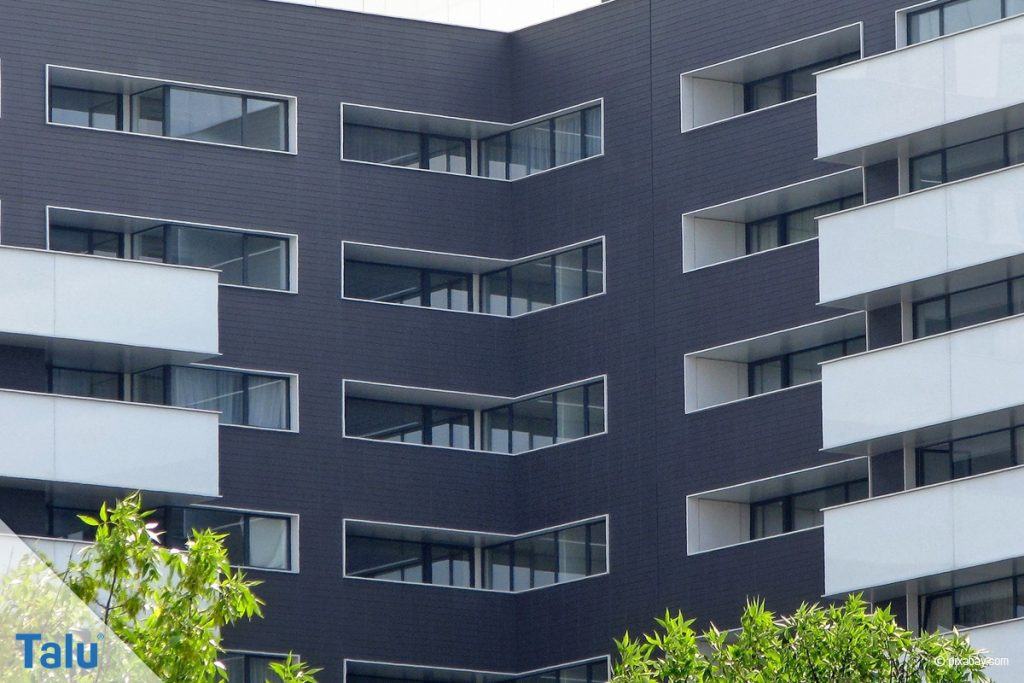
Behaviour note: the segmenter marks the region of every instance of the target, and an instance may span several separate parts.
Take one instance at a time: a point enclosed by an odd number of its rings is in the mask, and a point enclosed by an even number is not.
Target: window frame
[[[954,444],[958,442],[1004,432],[1009,432],[1010,453],[1011,465],[995,470],[988,470],[992,472],[1018,466],[1022,463],[1017,450],[1021,443],[1018,433],[1021,429],[1021,424],[1011,427],[992,430],[923,445],[915,447],[915,483],[916,487],[939,485],[976,475],[973,471],[961,476],[954,476],[954,465],[953,456]],[[940,446],[946,446],[945,454],[949,459],[949,478],[941,481],[926,483],[924,479],[924,472],[923,461],[927,451],[937,451]],[[969,469],[973,470],[973,458],[966,462],[972,463]]]
[[[928,621],[931,611],[933,602],[944,597],[950,597],[952,622],[952,627],[958,629],[973,628],[996,622],[989,622],[967,626],[956,625],[956,621],[958,605],[957,600],[957,595],[960,590],[1009,580],[1012,586],[1011,595],[1011,612],[1015,611],[1024,593],[1019,585],[1024,578],[1024,573],[1016,573],[1009,576],[957,586],[947,589],[924,594],[919,596],[919,629],[923,630]]]
[[[590,243],[528,259],[494,270],[481,273],[479,279],[479,299],[482,313],[504,317],[513,318],[562,305],[579,301],[604,292],[604,278],[606,271],[606,261],[603,241]],[[550,258],[550,283],[553,296],[552,305],[526,311],[512,315],[512,270],[517,267],[545,260]],[[581,281],[582,296],[562,303],[556,302],[557,286],[557,263],[558,257],[576,251],[581,251]],[[505,313],[500,313],[483,309],[489,299],[483,294],[485,278],[503,275],[505,283]],[[590,248],[601,245],[602,285],[600,291],[590,292],[589,280]]]
[[[456,588],[476,588],[476,575],[477,563],[475,546],[431,541],[411,541],[359,534],[346,534],[345,543],[347,548],[350,539],[359,539],[378,542],[391,542],[408,543],[419,546],[419,551],[418,561],[405,563],[401,569],[404,573],[405,566],[418,566],[420,570],[421,581],[408,581],[404,579],[382,579],[376,576],[367,576],[360,573],[350,573],[347,566],[349,554],[346,550],[346,559],[345,576],[372,580],[429,585]],[[465,586],[448,583],[435,583],[433,579],[434,547],[460,551],[468,554],[469,572],[469,585]],[[448,558],[448,565],[449,580],[453,574],[452,559]],[[394,571],[394,569],[389,569],[384,571]]]
[[[1013,287],[1015,282],[1019,281],[1024,285],[1024,275],[1021,275],[949,292],[943,294],[913,302],[912,319],[912,325],[913,339],[925,339],[973,326],[1004,319],[1020,313],[1024,311],[1014,312]],[[953,295],[955,295],[995,286],[993,285],[1006,284],[1006,305],[1005,314],[991,319],[954,328],[952,322],[951,304]],[[932,334],[917,336],[919,318],[919,307],[936,302],[937,301],[944,301],[944,330]]]
[[[468,273],[423,267],[400,265],[346,258],[343,262],[347,265],[351,263],[363,265],[405,269],[416,272],[419,277],[418,295],[420,300],[420,304],[409,304],[404,302],[380,299],[373,299],[351,296],[346,292],[345,298],[350,298],[361,301],[368,301],[376,303],[384,303],[442,310],[466,312],[474,312],[475,298],[472,273]],[[430,287],[430,275],[439,275],[464,280],[466,284],[467,300],[468,308],[464,311],[451,307],[451,287],[448,287],[448,307],[430,306],[430,295],[432,291]]]
[[[345,408],[346,414],[348,409],[348,401],[353,399],[363,401],[419,408],[421,412],[419,421],[421,439],[420,443],[412,442],[399,442],[425,446],[437,446],[447,448],[462,448],[457,446],[446,446],[433,443],[432,428],[435,424],[432,419],[432,414],[435,409],[460,413],[466,415],[469,434],[469,450],[475,450],[476,438],[474,411],[469,409],[387,400],[359,397],[345,396]],[[388,443],[393,443],[390,439],[359,435],[351,435],[347,433],[347,419],[345,437],[366,439]],[[449,437],[451,435],[452,420],[447,420],[449,428]],[[390,434],[397,433],[396,429],[385,433]]]
[[[843,351],[839,358],[849,355],[848,347],[852,342],[863,339],[866,347],[866,335],[858,335],[858,336],[839,339],[835,341],[800,349],[783,354],[747,362],[747,398],[807,384],[814,382],[806,382],[798,384],[792,384],[791,356],[801,354],[841,343],[843,347]],[[777,389],[758,392],[753,392],[755,368],[777,361],[781,361],[781,386]]]
[[[242,518],[242,536],[244,556],[242,564],[232,565],[239,568],[286,573],[297,573],[293,556],[294,551],[293,542],[293,516],[287,514],[256,512],[246,510],[199,505],[195,506],[180,506],[168,505],[161,507],[162,511],[172,510],[217,512],[238,515]],[[284,520],[286,524],[286,549],[285,553],[286,567],[268,567],[252,564],[251,549],[252,536],[250,529],[252,518]],[[182,531],[187,540],[194,529],[186,528],[183,516],[183,526]]]
[[[217,660],[221,662],[229,657],[240,657],[243,662],[243,679],[241,683],[265,683],[262,681],[256,681],[250,679],[250,660],[268,660],[279,663],[284,663],[289,655],[256,652],[229,650],[224,650]],[[292,661],[300,661],[298,656],[294,656]]]
[[[74,232],[88,235],[88,251],[84,254],[101,257],[125,259],[125,241],[126,234],[114,231],[63,225],[52,224],[47,226],[47,242],[48,250],[55,251],[61,253],[76,253],[50,248],[50,237],[54,229],[70,232]],[[113,257],[107,256],[103,254],[95,255],[95,238],[98,233],[118,236],[117,256]]]
[[[850,491],[851,486],[863,483],[868,486],[869,478],[862,478],[818,487],[780,496],[749,502],[749,541],[764,539],[815,527],[806,527],[796,530],[794,520],[794,499],[797,497],[843,486],[844,504],[852,501]],[[783,502],[783,531],[778,534],[755,535],[755,508],[766,507],[779,502]]]
[[[1018,127],[1003,132],[985,136],[910,157],[908,164],[908,183],[913,183],[915,165],[925,158],[940,155],[941,179],[938,184],[915,188],[910,186],[909,193],[923,191],[944,185],[950,182],[956,182],[973,178],[1024,163],[1024,160],[1012,163],[1010,159],[1010,134],[1024,132],[1024,127]],[[949,180],[948,163],[948,151],[996,138],[1002,138],[1002,164],[996,168],[953,180]]]
[[[54,381],[53,370],[62,370],[85,373],[96,374],[113,375],[117,377],[118,394],[119,398],[115,399],[108,399],[99,397],[75,395],[70,395],[80,398],[95,400],[107,400],[126,401],[125,386],[126,388],[124,373],[112,371],[99,370],[89,369],[71,366],[47,364],[47,393],[54,394]]]
[[[601,433],[592,431],[590,409],[593,404],[591,394],[593,387],[600,385],[600,391],[603,399],[605,390],[605,380],[601,379],[582,384],[564,387],[557,390],[518,400],[502,405],[480,410],[482,437],[480,451],[514,455],[522,454],[541,448],[569,443]],[[523,451],[514,451],[515,414],[514,405],[543,398],[551,395],[551,423],[553,428],[552,443],[547,445],[537,446],[532,445],[533,438],[532,433],[530,438],[531,446]],[[583,413],[584,417],[584,436],[559,442],[558,423],[558,405],[557,395],[562,392],[571,390],[581,387],[584,391]],[[507,450],[493,450],[493,444],[489,442],[485,429],[486,421],[486,415],[496,413],[500,411],[507,411],[506,415],[508,422]],[[485,440],[492,448],[485,448]]]
[[[863,192],[844,196],[781,213],[763,217],[757,220],[749,221],[744,224],[745,254],[747,256],[794,244],[809,241],[814,238],[792,242],[789,237],[789,219],[791,215],[821,207],[838,202],[840,206],[839,211],[863,204]],[[777,222],[777,246],[756,250],[752,250],[752,232],[758,225],[773,220]],[[844,203],[855,198],[860,198],[860,203],[847,206]]]
[[[343,134],[345,126],[353,126],[365,129],[384,131],[389,133],[394,132],[408,133],[418,136],[419,164],[415,167],[409,167],[396,164],[343,157],[347,161],[353,161],[397,168],[411,168],[439,173],[446,173],[454,175],[476,175],[473,170],[472,139],[418,131],[389,128],[381,126],[343,122]],[[466,166],[466,173],[446,170],[442,171],[429,168],[429,144],[431,138],[464,143]]]
[[[973,25],[947,34],[945,27],[946,15],[946,8],[960,0],[944,0],[919,9],[906,12],[905,19],[905,47],[924,43],[990,23],[989,21]],[[921,15],[938,10],[939,22],[939,32],[937,36],[928,39],[916,41],[912,41],[911,24],[913,17]],[[1022,13],[1008,14],[1006,0],[1000,0],[1000,17],[994,21],[999,21],[1013,16],[1017,16]]]
[[[511,181],[531,176],[538,173],[551,170],[597,156],[603,153],[603,104],[597,104],[562,113],[532,123],[515,127],[497,134],[478,139],[477,164],[477,175],[487,178],[497,178]],[[548,123],[549,147],[549,167],[530,172],[516,178],[511,178],[512,140],[512,133],[527,128],[534,127],[542,123]],[[560,164],[556,163],[556,135],[555,119],[578,113],[580,120],[580,159]],[[492,141],[504,137],[504,164],[505,172],[503,178],[489,175],[483,175],[482,170],[486,168],[484,156],[484,142]],[[584,113],[594,109],[601,110],[602,129],[600,137],[600,149],[590,153],[587,142],[589,133],[587,118]]]
[[[861,49],[849,52],[802,66],[793,68],[764,77],[743,83],[743,115],[807,97],[813,96],[817,93],[793,97],[793,78],[794,74],[808,70],[822,70],[861,59]],[[776,79],[781,79],[782,85],[782,96],[779,102],[759,107],[751,107],[754,87]]]
[[[47,101],[47,123],[74,127],[123,132],[126,120],[123,103],[123,93],[117,92],[67,86],[48,84]],[[90,124],[85,126],[74,124],[69,124],[53,121],[53,109],[54,111],[52,92],[54,88],[70,91],[114,96],[117,106],[117,111],[115,115],[115,129],[102,128],[92,125],[93,112],[89,112]]]

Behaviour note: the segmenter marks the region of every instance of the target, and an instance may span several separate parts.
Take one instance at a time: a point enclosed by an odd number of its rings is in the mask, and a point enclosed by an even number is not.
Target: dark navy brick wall
[[[772,609],[787,610],[822,593],[822,536],[811,531],[687,558],[685,495],[834,460],[821,452],[820,389],[815,385],[686,416],[683,410],[683,354],[840,314],[817,306],[817,246],[813,242],[682,275],[680,214],[836,170],[816,160],[813,98],[688,133],[679,133],[679,73],[860,20],[869,54],[893,48],[893,0],[621,0],[509,35],[256,0],[0,1],[3,110],[0,126],[3,244],[43,247],[46,204],[284,231],[299,234],[299,294],[221,289],[221,345],[223,365],[299,372],[301,433],[285,434],[225,427],[220,431],[223,504],[301,514],[301,573],[294,575],[259,573],[268,618],[229,632],[230,644],[252,650],[296,650],[337,681],[344,657],[495,670],[520,671],[610,652],[612,636],[647,626],[665,607],[680,608],[704,623],[733,627],[746,596],[764,595]],[[345,517],[495,531],[526,531],[600,514],[610,514],[611,575],[516,596],[428,587],[341,580],[342,521]],[[599,374],[608,374],[610,434],[516,458],[341,439],[341,379],[346,378],[515,395]],[[339,243],[349,240],[503,257],[524,255],[601,235],[607,236],[607,295],[514,321],[340,300]],[[605,98],[605,156],[512,184],[346,163],[339,159],[338,106],[343,101],[510,122],[599,97]],[[49,63],[282,93],[299,98],[299,155],[288,156],[44,125],[44,66]]]

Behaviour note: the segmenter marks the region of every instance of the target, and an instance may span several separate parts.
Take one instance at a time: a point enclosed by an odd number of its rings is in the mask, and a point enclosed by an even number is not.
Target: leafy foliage
[[[156,523],[149,521],[153,511],[143,511],[140,494],[133,494],[109,509],[104,503],[97,517],[81,516],[82,521],[96,529],[96,543],[82,552],[81,559],[71,562],[63,578],[72,591],[89,605],[156,675],[167,682],[202,683],[227,680],[227,672],[217,660],[222,651],[220,630],[243,619],[262,618],[261,601],[251,590],[260,583],[248,579],[242,571],[232,568],[223,542],[227,535],[207,530],[193,530],[186,551],[161,547]],[[315,672],[289,655],[288,660],[274,669],[284,683],[315,683]]]
[[[778,619],[761,601],[748,601],[737,632],[723,632],[712,626],[701,639],[681,613],[655,619],[658,628],[636,640],[628,632],[616,643],[619,657],[614,669],[614,683],[858,683],[862,681],[883,681],[891,683],[964,683],[990,680],[982,673],[985,658],[958,634],[927,633],[917,637],[899,626],[889,608],[870,610],[861,596],[850,596],[844,604],[831,606],[803,605],[792,615]]]

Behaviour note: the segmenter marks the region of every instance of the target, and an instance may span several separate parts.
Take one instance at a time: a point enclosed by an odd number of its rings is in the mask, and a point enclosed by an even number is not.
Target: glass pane
[[[562,253],[555,256],[555,303],[563,303],[581,298],[585,295],[583,273],[583,250],[576,249],[571,251]]]
[[[958,0],[943,6],[943,33],[947,34],[965,29],[985,23],[1001,19],[1001,5],[1000,0]]]
[[[816,80],[814,73],[836,65],[833,63],[819,63],[795,70],[789,74],[790,86],[790,98],[793,99],[810,95],[815,94],[816,90]]]
[[[423,423],[423,411],[420,405],[396,403],[349,397],[346,401],[345,420],[345,435],[375,439],[418,443],[422,443]]]
[[[278,662],[283,660],[273,658],[256,656],[248,656],[248,665],[249,677],[246,683],[280,683],[280,678],[274,673],[270,667],[271,662]]]
[[[948,631],[953,628],[953,602],[952,595],[947,593],[943,595],[922,597],[924,608],[922,617],[923,621],[923,631],[934,632],[939,630]]]
[[[486,138],[479,141],[480,166],[479,175],[491,178],[506,178],[507,170],[507,135],[500,135],[494,137]]]
[[[132,234],[131,240],[132,246],[132,259],[161,263],[166,262],[165,239],[165,226],[156,226],[156,227]]]
[[[551,122],[545,121],[528,127],[510,131],[511,151],[510,178],[515,178],[552,168],[552,145]]]
[[[169,226],[168,233],[166,258],[169,263],[210,268],[220,270],[220,282],[231,284],[244,284],[244,234],[239,232],[206,229],[181,226]]]
[[[135,132],[153,135],[164,135],[164,97],[165,89],[161,86],[131,96],[131,130]]]
[[[995,284],[950,294],[950,323],[951,329],[956,329],[970,325],[995,319],[1009,315],[1008,286],[1004,281]]]
[[[91,541],[95,540],[96,527],[89,526],[78,517],[83,514],[96,517],[96,510],[83,510],[53,507],[50,511],[50,532],[53,537],[75,540]]]
[[[910,166],[911,175],[910,184],[910,190],[914,191],[941,184],[943,181],[942,152],[938,152],[911,159]]]
[[[246,683],[245,675],[246,663],[244,655],[225,654],[219,661],[224,665],[227,676],[227,683]]]
[[[166,400],[165,394],[164,367],[159,367],[153,369],[137,373],[132,376],[132,401],[153,404],[164,404]]]
[[[345,296],[353,298],[414,305],[421,305],[421,271],[411,268],[353,261],[346,261],[344,266],[345,274]]]
[[[830,203],[825,205],[813,207],[792,212],[786,216],[786,237],[787,243],[795,243],[818,237],[818,226],[814,217],[838,210],[838,203]]]
[[[760,361],[750,365],[749,392],[751,396],[783,388],[783,378],[782,374],[783,362],[780,358],[766,361]]]
[[[554,413],[552,403],[553,395],[550,394],[517,403],[512,406],[513,416],[512,453],[518,453],[553,444],[555,434]]]
[[[51,371],[51,392],[57,394],[115,400],[121,400],[121,377],[120,373],[91,371],[61,368],[53,367]]]
[[[588,664],[575,667],[559,670],[559,683],[588,683]]]
[[[119,130],[119,110],[120,94],[114,93],[80,90],[55,86],[50,89],[51,122],[57,123],[110,130]]]
[[[431,408],[431,444],[436,445],[460,448],[471,448],[472,444],[470,439],[472,418],[468,412],[461,410],[453,410],[441,408]]]
[[[914,337],[919,338],[944,332],[949,330],[949,323],[946,313],[946,300],[942,298],[920,303],[914,306],[914,318],[915,326]]]
[[[597,106],[584,110],[582,114],[584,131],[583,142],[584,146],[583,155],[584,158],[593,156],[603,152],[602,139],[603,134],[602,111],[601,107]]]
[[[428,168],[432,170],[464,174],[468,172],[468,144],[467,140],[433,136],[426,136],[428,149]]]
[[[228,534],[223,543],[228,552],[228,557],[232,565],[240,566],[246,563],[246,545],[244,535],[244,515],[238,512],[198,508],[186,508],[184,512],[184,525],[186,532],[190,536],[193,531],[200,531],[211,530],[217,533]]]
[[[957,627],[967,627],[1011,619],[1014,615],[1013,590],[1012,578],[978,585],[960,588],[955,591],[955,613],[954,622]]]
[[[951,479],[951,456],[947,446],[942,447],[920,448],[918,463],[919,467],[918,478],[919,485],[927,485],[947,481]]]
[[[220,423],[225,424],[243,424],[244,388],[243,375],[239,373],[188,367],[172,367],[171,372],[171,405],[209,410],[220,411]]]
[[[587,576],[587,526],[581,526],[558,531],[558,578],[559,582],[582,578]]]
[[[821,525],[823,521],[822,508],[841,504],[846,502],[845,485],[839,485],[800,494],[794,495],[792,500],[793,514],[793,530],[805,529]]]
[[[470,295],[471,281],[467,275],[439,272],[428,272],[429,294],[429,306],[435,308],[441,308],[450,310],[467,311],[471,310],[471,299]]]
[[[754,539],[777,535],[785,532],[785,510],[783,500],[764,503],[755,503],[751,505],[752,524],[751,529],[751,537]]]
[[[587,266],[586,289],[586,295],[592,295],[604,292],[604,274],[603,251],[603,246],[599,244],[586,247]]]
[[[242,133],[242,97],[234,94],[225,94],[173,87],[169,87],[169,118],[167,136],[203,141],[239,145],[243,144]]]
[[[56,251],[80,254],[86,254],[90,253],[90,235],[88,231],[78,229],[53,226],[50,228],[49,237],[49,249]]]
[[[583,386],[557,392],[556,397],[557,435],[558,442],[564,442],[580,438],[587,435],[586,431],[584,402],[585,398],[585,390]]]
[[[482,415],[484,450],[505,453],[511,452],[509,443],[510,431],[510,410],[506,407],[483,411]]]
[[[558,550],[554,533],[550,533],[532,537],[516,542],[517,556],[520,548],[528,548],[531,559],[532,578],[531,587],[538,587],[550,585],[556,583],[556,576],[558,557]],[[517,583],[517,588],[521,587]]]
[[[574,113],[554,118],[555,150],[555,166],[561,165],[582,159],[581,148],[581,112]]]
[[[252,235],[245,235],[245,285],[255,287],[260,287],[283,290],[288,288],[288,243],[285,239]]]
[[[285,378],[251,375],[247,377],[248,387],[248,412],[246,424],[266,428],[285,429],[289,427],[288,411],[289,405],[289,381]]]
[[[122,257],[122,234],[96,230],[93,230],[91,234],[92,243],[91,252],[93,255],[113,257]]]
[[[790,375],[789,386],[794,386],[820,380],[821,376],[821,371],[819,363],[839,357],[843,355],[843,342],[833,344],[804,351],[796,352],[790,355]]]
[[[606,530],[606,522],[602,521],[588,525],[590,528],[590,575],[604,573],[607,569],[607,553]]]
[[[511,315],[516,315],[549,307],[555,302],[555,286],[552,265],[552,258],[548,257],[514,266],[509,269],[511,280]]]
[[[505,591],[510,590],[511,571],[510,562],[510,545],[504,544],[484,549],[484,576],[485,588]]]
[[[251,516],[249,520],[249,556],[248,565],[254,567],[268,568],[285,570],[290,568],[289,545],[289,520],[282,518]]]
[[[605,432],[605,386],[603,381],[591,384],[586,387],[587,391],[588,419],[588,434],[597,434]]]
[[[746,111],[752,111],[776,104],[782,103],[784,95],[784,78],[779,76],[745,85]]]
[[[358,576],[419,583],[423,581],[422,571],[424,547],[420,543],[354,536],[349,536],[346,541],[345,555],[347,574]]]
[[[1005,0],[1006,16],[1010,16],[1024,12],[1024,0]]]
[[[1024,162],[1024,130],[1017,130],[1007,134],[1008,163],[1011,165]]]
[[[502,271],[483,275],[481,279],[482,304],[484,312],[500,315],[508,315],[509,296],[508,287],[508,271]]]
[[[779,246],[779,221],[775,218],[747,224],[747,253],[755,253]]]
[[[946,178],[947,182],[972,176],[1005,166],[1003,135],[1000,135],[949,148],[946,152]]]
[[[466,587],[472,586],[472,552],[464,548],[434,545],[431,549],[431,584]]]
[[[1010,430],[1003,430],[983,435],[957,440],[952,443],[952,453],[954,472],[954,477],[973,475],[1013,466],[1015,462],[1012,447]]]
[[[419,168],[421,164],[420,135],[412,132],[383,129],[351,124],[344,124],[344,154],[346,159],[357,160],[413,168]]]
[[[287,103],[277,100],[271,100],[246,97],[246,111],[244,125],[244,136],[243,145],[250,147],[277,150],[287,150]]]
[[[937,7],[929,10],[908,14],[908,44],[913,44],[938,37],[940,34],[940,16],[941,8]]]

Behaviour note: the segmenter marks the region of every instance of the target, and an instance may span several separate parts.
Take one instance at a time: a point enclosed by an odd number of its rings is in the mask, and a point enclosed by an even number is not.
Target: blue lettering
[[[33,668],[33,647],[34,643],[41,640],[41,634],[21,633],[15,635],[16,640],[22,642],[24,646],[24,652],[23,667],[29,669]]]
[[[80,668],[87,669],[91,669],[96,668],[98,657],[98,647],[96,642],[89,644],[88,648],[89,658],[85,658],[85,644],[81,643],[77,643],[77,663]]]
[[[60,668],[62,665],[62,654],[60,645],[55,642],[42,643],[41,650],[40,663],[43,668],[50,669]]]

